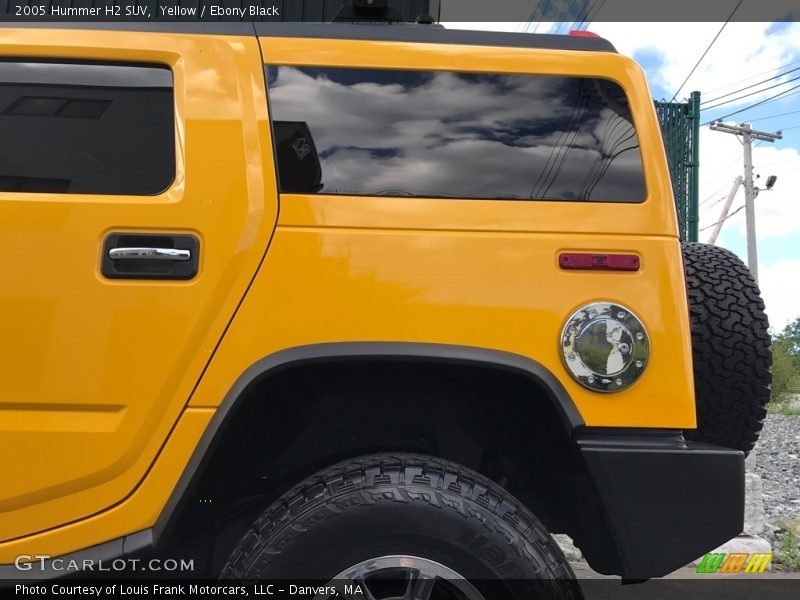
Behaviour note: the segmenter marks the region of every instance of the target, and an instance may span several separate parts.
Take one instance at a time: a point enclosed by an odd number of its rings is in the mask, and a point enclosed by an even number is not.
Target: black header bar
[[[800,4],[795,0],[659,0],[390,0],[390,5],[400,13],[405,21],[414,22],[419,16],[428,14],[440,22],[571,22],[584,27],[591,22],[767,22],[779,21],[787,22],[800,20]],[[96,21],[152,20],[215,21],[327,22],[332,20],[346,0],[0,0],[0,20],[61,20],[76,19]]]

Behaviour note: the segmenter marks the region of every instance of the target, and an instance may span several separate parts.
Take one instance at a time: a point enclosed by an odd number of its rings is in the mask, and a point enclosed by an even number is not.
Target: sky
[[[645,70],[653,97],[658,100],[684,99],[693,91],[700,91],[704,104],[700,122],[721,118],[741,109],[748,109],[723,120],[730,123],[750,123],[754,129],[770,132],[783,130],[783,139],[773,143],[763,142],[753,147],[755,185],[764,188],[767,176],[776,175],[778,179],[772,191],[762,191],[755,200],[759,278],[772,330],[779,331],[800,314],[800,23],[729,23],[722,29],[723,23],[598,23],[589,24],[588,29],[612,42],[620,52],[635,59]],[[736,176],[743,173],[742,146],[736,136],[711,130],[704,125],[700,135],[700,241],[707,241],[713,225],[719,220],[723,204]],[[747,261],[744,209],[725,220],[718,242]],[[444,23],[445,27],[513,31],[534,30],[529,23]],[[543,23],[536,28],[539,33],[566,33],[572,24]],[[743,205],[745,192],[740,185],[732,205],[733,212]],[[681,85],[722,27],[721,32],[685,85]],[[716,109],[713,104],[734,100]],[[780,74],[786,74],[764,83],[759,83]],[[762,105],[750,108],[752,104],[765,101]],[[777,99],[768,98],[786,91]]]

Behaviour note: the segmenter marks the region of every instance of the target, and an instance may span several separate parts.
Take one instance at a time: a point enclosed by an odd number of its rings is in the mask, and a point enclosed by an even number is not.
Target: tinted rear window
[[[79,63],[55,63],[20,60],[0,62],[0,191],[46,193],[152,195],[164,191],[172,182],[175,172],[173,87],[171,70],[157,66],[118,65]]]
[[[301,193],[535,200],[642,202],[646,195],[639,144],[625,94],[619,85],[606,79],[554,76],[275,66],[266,67],[282,192]]]

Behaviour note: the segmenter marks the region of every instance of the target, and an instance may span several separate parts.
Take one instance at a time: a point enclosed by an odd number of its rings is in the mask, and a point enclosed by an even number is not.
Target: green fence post
[[[691,93],[690,100],[692,127],[691,152],[690,172],[691,182],[688,201],[688,235],[689,241],[696,242],[699,237],[699,145],[700,123],[700,91],[695,91]]]

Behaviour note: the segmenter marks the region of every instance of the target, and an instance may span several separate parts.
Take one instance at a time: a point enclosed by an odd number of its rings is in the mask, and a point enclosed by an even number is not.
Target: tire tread
[[[769,325],[759,289],[747,266],[733,253],[720,247],[699,243],[683,243],[683,253],[690,317],[698,428],[684,433],[687,439],[738,449],[746,453],[754,448],[767,413],[766,406],[770,396],[771,364]]]
[[[245,534],[222,571],[222,577],[226,579],[251,578],[258,575],[258,565],[267,564],[282,553],[286,545],[297,535],[304,535],[320,520],[330,518],[343,511],[354,509],[359,505],[334,506],[334,499],[358,491],[367,496],[377,481],[382,483],[381,489],[387,490],[387,497],[382,496],[375,501],[427,502],[442,510],[456,510],[463,519],[476,518],[472,511],[460,511],[456,503],[438,501],[436,492],[453,494],[477,504],[503,522],[505,529],[513,532],[515,543],[527,546],[535,552],[536,558],[544,561],[544,578],[552,578],[557,592],[556,597],[573,598],[575,593],[572,570],[562,552],[540,521],[512,496],[496,484],[469,469],[443,459],[404,453],[383,453],[351,459],[322,470],[294,487],[265,511]],[[432,493],[388,496],[389,490],[401,490],[410,481],[416,490],[428,488]],[[297,525],[300,517],[310,526]]]

